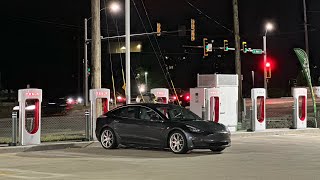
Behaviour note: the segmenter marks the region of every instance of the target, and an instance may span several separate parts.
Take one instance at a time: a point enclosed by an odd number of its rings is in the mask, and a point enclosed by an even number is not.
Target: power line
[[[187,0],[184,1],[187,3],[192,7],[197,10],[200,14],[205,16],[207,18],[215,22],[215,23],[223,28],[228,31],[232,33],[233,34],[234,32],[232,30],[225,26],[221,23],[209,16],[203,12],[198,8]]]

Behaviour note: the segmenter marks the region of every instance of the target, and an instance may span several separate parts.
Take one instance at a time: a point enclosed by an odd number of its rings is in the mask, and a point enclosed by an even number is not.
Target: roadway
[[[59,150],[0,154],[0,179],[12,180],[17,179],[53,179],[57,180],[64,179],[72,180],[87,179],[104,179],[121,180],[125,179],[136,180],[146,179],[153,180],[161,180],[165,179],[172,180],[179,179],[190,180],[198,179],[249,180],[268,180],[272,179],[277,180],[314,180],[319,179],[320,175],[319,167],[320,167],[320,134],[297,134],[295,135],[287,135],[262,137],[236,137],[232,138],[232,146],[221,154],[216,154],[206,150],[197,150],[185,155],[177,155],[165,150],[149,149],[144,150],[140,149],[126,149],[106,150],[102,148],[96,143],[85,148],[75,148]]]

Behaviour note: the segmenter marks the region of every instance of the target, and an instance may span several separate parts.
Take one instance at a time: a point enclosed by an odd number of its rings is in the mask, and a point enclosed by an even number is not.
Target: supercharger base
[[[105,112],[109,111],[110,90],[111,89],[101,88],[99,89],[90,89],[89,95],[90,105],[91,103],[91,108],[90,112],[91,116],[90,125],[92,127],[88,128],[90,129],[89,135],[90,133],[90,139],[92,139],[95,141],[97,140],[96,133],[95,135],[96,125],[96,121],[98,116],[102,115],[102,113],[107,113]],[[100,99],[102,100],[102,107],[103,112],[97,112],[97,100]]]
[[[294,100],[293,117],[293,124],[292,128],[295,129],[306,129],[307,127],[307,89],[305,88],[294,88],[292,91],[293,96]]]
[[[156,96],[157,100],[161,99],[161,103],[168,104],[169,98],[169,90],[165,88],[153,88],[155,89],[151,89],[150,92]]]
[[[19,111],[19,140],[21,145],[36,145],[42,143],[40,142],[41,130],[41,110],[42,94],[42,90],[40,89],[21,89],[18,91]]]

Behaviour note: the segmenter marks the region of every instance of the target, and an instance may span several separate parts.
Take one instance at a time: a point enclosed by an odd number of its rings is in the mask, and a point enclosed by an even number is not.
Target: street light
[[[118,2],[114,1],[115,2],[112,2],[109,6],[110,11],[114,13],[116,13],[120,11],[121,9],[120,4]]]
[[[264,64],[263,62],[264,66],[264,87],[266,91],[266,96],[267,94],[267,75],[266,68],[265,64],[267,63],[267,40],[266,42],[267,38],[267,33],[268,31],[272,31],[274,29],[274,25],[272,23],[268,22],[265,26],[265,33],[263,37],[263,41],[264,57]]]
[[[146,89],[145,87],[146,90],[148,87],[147,82],[147,78],[148,72],[145,72],[145,85]]]

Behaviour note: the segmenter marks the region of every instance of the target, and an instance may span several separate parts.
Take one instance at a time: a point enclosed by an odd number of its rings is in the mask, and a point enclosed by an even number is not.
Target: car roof
[[[136,106],[141,106],[148,107],[154,109],[161,107],[176,107],[179,105],[170,104],[154,103],[134,103],[136,104],[132,104],[119,106],[116,108],[112,110],[111,111],[125,107]]]

